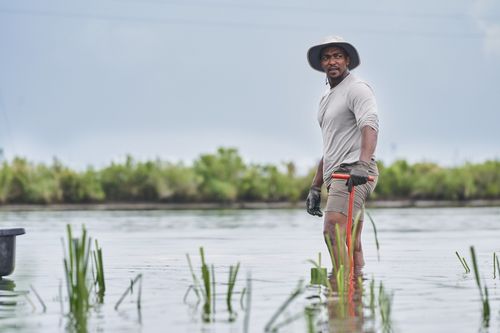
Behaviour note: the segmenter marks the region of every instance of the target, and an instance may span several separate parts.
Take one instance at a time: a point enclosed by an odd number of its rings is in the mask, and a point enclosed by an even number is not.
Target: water
[[[251,272],[253,290],[250,323],[250,332],[260,332],[276,310],[285,300],[302,277],[307,283],[311,265],[306,259],[316,259],[318,251],[323,252],[323,263],[330,267],[327,252],[322,239],[322,224],[319,218],[308,216],[303,210],[244,210],[194,211],[126,211],[0,212],[0,228],[25,227],[26,234],[17,238],[16,270],[8,279],[15,283],[14,291],[28,291],[33,284],[46,304],[48,310],[44,312],[32,292],[29,296],[36,308],[31,306],[23,296],[18,296],[14,306],[0,306],[0,331],[5,332],[50,332],[65,331],[68,320],[63,316],[59,299],[59,287],[61,283],[65,294],[61,238],[65,236],[65,225],[70,222],[77,232],[84,223],[91,236],[98,239],[103,250],[107,288],[104,305],[93,310],[88,323],[90,332],[242,332],[244,313],[240,308],[240,294],[235,295],[233,306],[239,313],[235,323],[228,323],[224,297],[221,293],[217,300],[217,322],[205,325],[201,320],[201,306],[196,309],[183,303],[184,294],[192,282],[185,255],[189,253],[197,270],[200,264],[198,248],[204,246],[208,263],[215,265],[218,292],[223,293],[230,264],[241,263],[236,292],[245,288],[247,272]],[[377,223],[380,245],[380,261],[378,261],[372,227],[367,220],[362,234],[366,265],[364,269],[365,289],[372,278],[394,294],[391,319],[396,332],[473,332],[481,329],[481,304],[473,273],[465,274],[455,255],[456,250],[471,264],[469,246],[475,245],[481,275],[489,290],[491,311],[490,332],[500,332],[500,279],[493,280],[492,252],[500,253],[500,208],[450,208],[446,209],[376,209],[370,211]],[[136,295],[127,298],[116,312],[113,306],[138,273],[144,274],[141,311],[136,308]],[[290,317],[310,302],[306,297],[317,292],[310,289],[289,308]],[[307,332],[303,317],[283,328],[280,332]],[[379,324],[368,322],[366,315],[363,327],[372,327],[372,331],[380,331]],[[194,298],[192,293],[188,299],[191,304]]]

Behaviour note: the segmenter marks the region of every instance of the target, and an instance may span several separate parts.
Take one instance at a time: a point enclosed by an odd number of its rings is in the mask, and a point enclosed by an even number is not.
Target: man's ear
[[[350,64],[350,58],[348,55],[346,58],[346,63],[348,67]]]

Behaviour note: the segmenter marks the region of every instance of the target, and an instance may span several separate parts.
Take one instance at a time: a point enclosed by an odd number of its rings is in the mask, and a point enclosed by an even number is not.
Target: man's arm
[[[377,143],[378,133],[376,130],[369,126],[364,126],[361,131],[362,136],[361,139],[361,148],[360,161],[370,163],[371,159],[374,154]]]
[[[323,183],[323,159],[322,157],[318,165],[316,173],[313,179],[313,181],[311,187],[316,187],[321,188],[321,187]]]
[[[323,183],[323,157],[320,161],[315,175],[307,198],[306,203],[307,212],[312,215],[322,217],[323,215],[320,208],[321,200],[321,187]]]

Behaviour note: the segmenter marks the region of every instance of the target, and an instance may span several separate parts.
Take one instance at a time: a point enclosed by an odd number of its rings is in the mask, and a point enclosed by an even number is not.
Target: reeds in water
[[[135,284],[137,283],[139,284],[137,302],[136,301],[137,307],[139,311],[141,308],[142,288],[142,274],[138,274],[135,278],[130,281],[130,285],[129,285],[115,305],[114,309],[117,310],[127,295],[132,295],[133,293]]]
[[[379,311],[382,324],[382,330],[384,333],[388,333],[392,332],[392,327],[391,312],[393,295],[388,293],[384,288],[383,284],[384,283],[380,282],[378,299]]]
[[[498,275],[500,280],[500,263],[498,257],[494,251],[493,256],[493,279],[497,278],[496,277],[496,273],[498,270]]]
[[[102,248],[100,248],[97,240],[95,240],[95,250],[93,250],[94,268],[94,285],[96,289],[97,298],[99,303],[103,303],[105,291],[106,290],[104,272],[104,266],[103,261]]]
[[[236,281],[240,265],[238,262],[236,266],[230,266],[228,282],[228,287],[226,297],[226,301],[227,307],[229,314],[229,321],[233,321],[237,318],[232,308],[232,299],[234,288]]]
[[[368,211],[366,211],[366,215],[367,215],[372,225],[374,231],[375,243],[376,243],[377,255],[378,260],[380,261],[380,257],[379,250],[380,248],[377,234],[377,230],[375,222],[371,215]]]
[[[286,320],[280,323],[274,324],[278,318],[292,302],[296,298],[304,292],[303,282],[304,281],[300,280],[297,286],[294,290],[281,306],[277,310],[273,315],[265,326],[264,331],[267,332],[271,332],[275,331],[280,327],[287,325],[290,322],[300,317],[296,316]]]
[[[458,252],[456,250],[455,253],[458,259],[462,265],[465,271],[465,273],[469,273],[470,271],[470,269],[464,257],[460,256]]]
[[[327,269],[321,266],[321,252],[319,252],[318,255],[318,262],[315,261],[311,259],[306,260],[309,262],[314,266],[310,270],[310,284],[313,285],[322,285],[326,286],[327,274]]]
[[[490,307],[489,303],[488,290],[485,284],[483,293],[483,287],[481,284],[480,277],[478,269],[476,257],[475,250],[473,246],[471,246],[470,249],[474,272],[476,283],[479,290],[482,304],[482,322],[484,327],[489,327],[490,311]]]
[[[202,279],[202,287],[201,289],[204,300],[203,311],[203,315],[202,317],[205,322],[210,322],[212,317],[212,296],[213,298],[212,289],[213,291],[210,281],[210,274],[208,266],[205,260],[205,256],[203,247],[200,247],[200,255],[202,263],[201,267]]]
[[[90,286],[88,278],[89,259],[91,242],[89,237],[87,237],[87,232],[84,226],[82,228],[82,233],[80,238],[73,238],[72,228],[67,224],[67,251],[63,259],[66,281],[68,296],[69,308],[70,312],[80,329],[85,325],[87,312],[90,304]]]
[[[216,307],[216,277],[214,265],[210,265],[210,270],[206,261],[204,248],[200,246],[201,268],[201,278],[198,277],[194,270],[189,254],[186,255],[193,282],[193,284],[188,287],[184,297],[184,302],[187,303],[187,298],[190,292],[193,291],[197,298],[196,307],[200,301],[203,301],[202,321],[209,322],[215,321]],[[235,293],[235,287],[240,266],[240,262],[235,265],[231,265],[229,269],[229,273],[226,293],[225,298],[230,322],[235,320],[237,315],[232,306],[232,299]],[[244,293],[250,293],[250,290],[245,289],[241,296],[240,303],[243,309],[243,299]]]

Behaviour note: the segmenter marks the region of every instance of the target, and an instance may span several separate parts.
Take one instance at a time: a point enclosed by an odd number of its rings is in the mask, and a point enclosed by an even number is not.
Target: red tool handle
[[[347,248],[349,256],[350,262],[350,271],[352,277],[353,275],[353,257],[351,254],[351,238],[352,230],[353,209],[355,193],[355,186],[353,186],[351,191],[349,194],[349,200],[347,221],[346,234]],[[336,174],[332,174],[332,178],[336,179],[340,179],[347,180],[350,178],[350,174]],[[372,176],[368,176],[368,181],[374,181],[375,178]]]
[[[349,174],[338,174],[334,173],[333,175],[332,173],[332,178],[337,179],[342,179],[347,180],[351,177],[350,176]],[[368,176],[368,181],[374,181],[374,177],[372,176]]]

